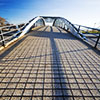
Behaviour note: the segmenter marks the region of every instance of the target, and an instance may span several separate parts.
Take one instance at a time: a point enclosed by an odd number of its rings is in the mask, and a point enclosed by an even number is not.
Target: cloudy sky
[[[18,24],[19,23],[27,22],[28,21],[34,17],[37,16],[58,16],[63,17],[67,19],[73,23],[75,24],[79,24],[87,26],[96,27],[100,26],[100,0],[0,0],[0,16],[6,18],[9,22]]]

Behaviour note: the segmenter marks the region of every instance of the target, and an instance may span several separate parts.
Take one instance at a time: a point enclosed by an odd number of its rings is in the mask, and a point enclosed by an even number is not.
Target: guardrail
[[[84,34],[81,33],[81,31],[80,33],[77,27],[75,27],[75,25],[71,23],[71,22],[64,18],[60,17],[58,17],[54,22],[54,24],[52,25],[57,26],[69,32],[75,36],[84,40],[86,40],[86,36],[85,38]]]
[[[85,26],[74,24],[77,28],[79,32],[83,33],[89,42],[91,42],[94,47],[95,49],[99,43],[100,44],[99,42],[100,38],[100,29],[96,28],[93,28]]]
[[[84,40],[87,40],[88,42],[89,39],[95,42],[95,47],[94,45],[95,49],[99,43],[100,35],[100,29],[88,27],[80,25],[74,24],[71,23],[71,22],[64,18],[60,17],[49,17],[53,19],[54,19],[53,26],[57,26],[62,28],[67,31],[68,31],[74,35],[75,36]],[[42,26],[42,25],[45,26],[45,18],[50,18],[48,17],[43,16],[39,16],[32,19],[32,20],[25,24],[14,25],[8,26],[0,27],[0,35],[1,39],[0,41],[0,45],[5,46],[7,40],[7,42],[8,42],[14,39],[20,37],[18,36],[23,36],[25,34],[33,27]],[[90,35],[92,34],[93,36]],[[88,33],[88,37],[87,35]],[[93,39],[90,39],[91,38]]]
[[[5,46],[6,44],[7,43],[16,38],[20,35],[25,26],[25,24],[21,24],[17,25],[12,25],[8,26],[0,27],[0,35],[1,39],[0,40],[0,44],[1,46]]]

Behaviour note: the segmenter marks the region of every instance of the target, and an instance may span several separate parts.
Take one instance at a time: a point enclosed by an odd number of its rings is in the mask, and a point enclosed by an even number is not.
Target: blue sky
[[[12,23],[16,23],[17,24],[29,21],[31,19],[36,16],[44,15],[49,16],[59,16],[63,17],[67,19],[73,23],[75,24],[79,24],[89,26],[94,27],[94,23],[96,23],[95,27],[100,26],[100,0],[0,0],[0,16],[5,18]]]

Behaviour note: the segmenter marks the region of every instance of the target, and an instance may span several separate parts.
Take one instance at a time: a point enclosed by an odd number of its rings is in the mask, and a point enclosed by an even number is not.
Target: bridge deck
[[[100,55],[99,55],[93,51],[91,47],[89,47],[73,36],[69,33],[67,33],[61,29],[54,27],[43,27],[36,31],[30,32],[27,36],[20,40],[11,47],[6,50],[1,54],[0,59],[0,100],[53,100],[100,100]]]

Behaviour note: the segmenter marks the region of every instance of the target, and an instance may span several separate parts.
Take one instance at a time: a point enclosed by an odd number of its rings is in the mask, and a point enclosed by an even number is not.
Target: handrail
[[[12,38],[22,32],[19,32],[15,34],[4,39],[0,41],[1,42],[5,41],[11,38]]]
[[[96,28],[94,28],[86,26],[75,24],[74,25],[86,28],[96,30],[100,31],[100,29]]]
[[[27,23],[23,23],[18,25],[12,25],[8,26],[0,27],[0,34],[1,38],[0,42],[2,42],[2,45],[5,46],[5,41],[11,38],[20,37],[27,33],[34,25],[37,26],[40,22],[40,27],[41,25],[41,19],[42,21],[42,25],[46,26],[44,25],[46,25],[46,21],[45,20],[46,18],[50,18],[54,19],[53,21],[53,25],[54,27],[57,23],[56,24],[57,19],[59,22],[57,26],[61,27],[62,28],[67,31],[69,30],[70,32],[71,33],[77,37],[83,39],[83,40],[87,40],[86,36],[81,32],[80,28],[83,27],[89,29],[100,31],[100,29],[94,28],[89,27],[76,24],[72,24],[71,22],[66,19],[62,17],[57,17],[43,16],[39,16],[37,17],[36,17],[31,20]],[[97,36],[97,42],[96,40],[95,49],[98,43],[100,38],[100,34],[98,32],[99,36]],[[12,35],[8,35],[10,36],[5,38],[5,36],[8,36],[5,34],[10,34]],[[16,31],[16,33],[12,34],[10,33],[14,32]],[[7,29],[11,31],[8,31],[6,29],[6,28],[9,28]],[[10,30],[10,29],[14,28],[14,30]],[[4,30],[7,31],[7,32],[4,32]],[[77,25],[78,27],[78,28],[76,27]],[[67,26],[67,30],[66,28]]]
[[[12,27],[17,25],[8,25],[10,26],[6,26],[0,27],[0,30],[4,28],[7,28]]]
[[[42,17],[38,16],[40,17],[36,17],[31,20],[27,23],[20,24],[16,25],[12,25],[8,26],[0,27],[0,34],[1,38],[0,42],[2,43],[2,46],[5,46],[5,41],[9,39],[11,40],[17,37],[18,38],[22,36],[27,33],[36,22],[40,19],[42,19],[43,20],[43,24],[45,25],[45,22],[44,21],[45,21]],[[7,28],[11,29],[13,26],[15,30],[13,30],[5,32],[4,33],[3,29],[7,30],[5,29]],[[8,36],[6,34],[11,34],[11,35],[10,36],[5,38],[5,36]],[[10,33],[15,32],[13,31],[17,31],[17,33],[12,34]]]
[[[76,28],[75,25],[71,23],[70,21],[67,20],[71,26],[72,25],[72,27],[77,31],[77,34],[79,34],[81,37],[86,40],[86,37],[82,33],[80,33],[79,29]],[[65,20],[66,20],[66,19]]]
[[[36,17],[31,20],[27,23],[25,28],[21,34],[20,36],[21,36],[27,33],[34,24],[40,19],[42,19],[44,22],[44,26],[45,24],[45,19],[44,21],[43,17],[39,16],[37,17]]]
[[[73,24],[69,21],[66,19],[61,17],[57,17],[57,18],[54,22],[53,26],[55,23],[57,19],[60,19],[61,19],[66,26],[67,24],[67,26],[70,30],[71,33],[79,38],[86,40],[86,36],[85,38],[84,34],[81,33],[78,28],[76,28],[74,24]],[[73,32],[71,32],[72,29]],[[65,27],[64,28],[66,31]],[[66,22],[67,22],[67,23],[66,24]],[[67,30],[68,30],[68,29],[67,28]]]
[[[100,31],[100,29],[96,28],[89,27],[81,25],[75,24],[73,24],[79,27],[79,32],[80,31],[82,30],[80,28],[82,27],[88,29],[99,31]],[[99,42],[100,38],[100,33],[93,33],[94,35],[97,34],[99,35],[95,37],[97,38],[94,48],[96,48]],[[90,33],[89,33],[87,34],[92,34]]]
[[[36,22],[40,19],[44,20],[43,21],[44,26],[45,25],[45,21],[42,17],[38,16],[39,17],[36,17],[31,20],[27,23],[25,25],[25,22],[22,26],[22,24],[16,25],[12,25],[8,26],[0,27],[0,34],[1,40],[0,41],[2,44],[2,46],[5,46],[5,41],[9,39],[16,38],[17,37],[18,38],[22,36],[27,33]],[[10,28],[8,29],[11,30],[9,29],[13,27],[16,27],[14,28],[15,30],[8,31],[8,32],[4,32],[3,29],[5,29],[7,31],[6,28]],[[10,33],[16,31],[18,32],[11,35],[10,36],[5,38],[6,34],[12,34]]]
[[[19,30],[17,29],[16,29],[6,32],[1,33],[0,35],[5,35],[12,32],[17,31]]]
[[[1,39],[0,42],[2,43],[2,46],[5,46],[5,41],[9,40],[9,39],[12,40],[13,38],[16,38],[19,34],[21,34],[22,31],[26,24],[23,24],[23,25],[22,24],[18,24],[18,25],[10,25],[10,26],[4,26],[4,27],[0,27],[0,36],[1,36]],[[4,30],[2,29],[11,28],[9,29],[10,31],[4,32]],[[13,28],[13,30],[10,30],[11,29]],[[12,33],[12,32],[15,32],[15,33]],[[19,25],[20,27],[18,27]],[[21,26],[20,25],[21,25]]]

